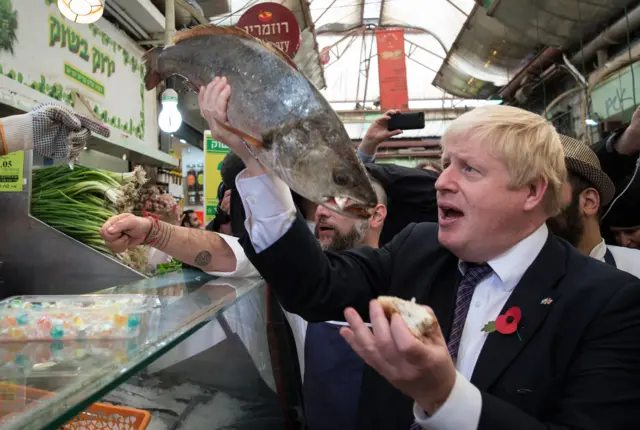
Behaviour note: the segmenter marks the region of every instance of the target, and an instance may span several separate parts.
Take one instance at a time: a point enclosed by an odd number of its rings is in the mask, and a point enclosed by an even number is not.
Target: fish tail
[[[144,78],[146,90],[150,90],[155,88],[159,83],[163,81],[163,78],[161,74],[157,72],[158,59],[159,55],[163,48],[157,47],[146,52],[143,57],[145,64],[146,73]]]

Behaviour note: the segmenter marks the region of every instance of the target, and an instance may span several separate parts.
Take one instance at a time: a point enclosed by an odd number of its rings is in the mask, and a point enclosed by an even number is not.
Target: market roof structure
[[[466,107],[468,103],[451,96],[432,84],[434,79],[475,5],[473,0],[284,0],[278,2],[289,8],[302,18],[306,7],[313,23],[312,28],[316,35],[317,49],[328,51],[328,62],[324,66],[324,86],[322,92],[336,110],[373,109],[379,100],[377,49],[375,41],[375,29],[405,27],[405,50],[410,109],[444,109],[454,107]],[[221,25],[234,25],[247,8],[263,2],[254,0],[229,0],[229,14],[212,18],[212,22]]]
[[[373,108],[380,95],[375,29],[382,28],[405,27],[405,48],[409,104],[409,109],[428,109],[449,107],[456,101],[441,101],[453,97],[431,84],[475,4],[473,0],[364,0],[312,0],[310,6],[320,50],[329,49],[329,61],[325,68],[326,88],[323,93],[338,111],[359,108]]]

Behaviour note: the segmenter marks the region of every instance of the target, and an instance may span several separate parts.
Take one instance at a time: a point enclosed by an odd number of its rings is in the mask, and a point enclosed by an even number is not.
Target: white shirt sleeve
[[[245,210],[246,217],[245,226],[251,241],[257,253],[262,252],[280,239],[291,228],[296,216],[296,210],[290,190],[284,182],[272,174],[266,174],[254,177],[245,177],[245,170],[236,177],[236,186]]]
[[[416,403],[414,403],[414,416],[417,423],[427,430],[474,430],[478,428],[482,405],[482,397],[479,390],[457,371],[456,381],[453,388],[448,398],[445,402],[436,412],[433,416],[429,417],[421,407]]]
[[[375,161],[375,154],[372,156],[362,153],[359,149],[358,147],[356,150],[357,155],[363,163],[374,163]]]
[[[238,238],[224,234],[218,234],[230,247],[236,259],[236,266],[234,271],[230,272],[206,272],[209,274],[214,276],[223,277],[242,278],[247,277],[255,277],[260,276],[258,272],[248,259],[244,250],[238,241]]]

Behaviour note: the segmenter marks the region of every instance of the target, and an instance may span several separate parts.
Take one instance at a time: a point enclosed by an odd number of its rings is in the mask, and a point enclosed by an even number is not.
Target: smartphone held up
[[[424,112],[402,112],[391,115],[389,120],[387,128],[389,131],[400,130],[408,130],[423,129],[425,126],[425,119]]]

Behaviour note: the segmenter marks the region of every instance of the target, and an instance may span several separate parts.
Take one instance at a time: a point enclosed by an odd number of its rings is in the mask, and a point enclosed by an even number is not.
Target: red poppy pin
[[[518,332],[518,325],[521,320],[522,316],[520,308],[514,306],[506,311],[504,314],[498,316],[496,320],[488,322],[482,329],[483,332],[490,333],[497,331],[498,333],[506,335],[516,333],[520,342],[522,340]]]

